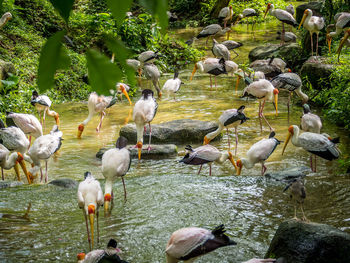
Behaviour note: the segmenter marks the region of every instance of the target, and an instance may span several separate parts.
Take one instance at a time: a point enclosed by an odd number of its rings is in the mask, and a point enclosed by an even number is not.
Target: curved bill
[[[242,167],[240,166],[238,166],[236,171],[237,171],[236,175],[240,175],[241,173]]]
[[[207,137],[206,135],[204,138],[203,145],[206,145],[210,143],[210,141]]]
[[[275,102],[276,116],[278,116],[278,94],[279,93],[275,94],[274,102]]]
[[[287,144],[288,144],[291,137],[291,133],[289,132],[288,132],[286,140],[283,147],[282,154],[282,156],[286,148]]]
[[[342,49],[345,43],[349,37],[350,33],[349,32],[350,30],[346,31],[346,32],[343,38],[340,43],[337,51],[338,55],[338,60],[339,62],[339,57]]]
[[[327,44],[329,49],[329,53],[331,53],[331,47],[332,37],[328,34],[327,33],[326,38]]]
[[[14,168],[18,181],[21,181],[19,169],[18,162],[16,162],[16,165],[15,163]]]
[[[298,27],[298,29],[300,29],[302,24],[303,24],[307,16],[308,15],[304,13],[304,14],[300,23]]]
[[[19,163],[23,171],[26,176],[28,183],[29,184],[31,184],[32,183],[26,167],[26,165],[23,159],[19,161]]]
[[[109,207],[110,201],[104,201],[104,208],[105,216],[109,214]]]
[[[94,244],[94,213],[90,213],[92,214],[89,214],[90,227],[91,235],[91,246],[93,250]]]
[[[195,65],[190,78],[190,81],[192,81],[194,75],[197,69],[197,65],[195,63]]]
[[[229,159],[232,164],[235,168],[236,172],[238,168],[233,158],[232,153],[230,156],[229,154]]]
[[[125,96],[129,102],[130,106],[132,106],[132,103],[125,88],[123,88],[122,91]]]

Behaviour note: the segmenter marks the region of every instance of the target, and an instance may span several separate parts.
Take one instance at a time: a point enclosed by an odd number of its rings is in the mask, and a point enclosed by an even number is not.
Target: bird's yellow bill
[[[206,135],[204,138],[203,145],[206,145],[210,143],[210,141],[207,137]]]
[[[129,103],[131,107],[132,103],[125,88],[123,88],[122,91],[125,96],[129,102]]]
[[[344,35],[344,36],[341,41],[340,43],[337,51],[338,55],[338,60],[339,58],[339,56],[342,49],[344,45],[344,44],[349,37],[350,34],[349,33],[350,30],[348,30]]]
[[[91,235],[91,246],[93,250],[94,244],[94,213],[90,213],[92,214],[89,214],[90,227]]]
[[[195,65],[190,78],[190,81],[192,81],[194,75],[197,69],[197,65],[195,63]]]
[[[237,75],[236,84],[235,89],[235,93],[237,96],[237,93],[240,81],[242,78],[240,75]]]
[[[328,34],[327,33],[326,38],[327,44],[329,48],[329,53],[331,53],[331,47],[332,37]]]
[[[109,212],[109,207],[110,201],[104,201],[104,210],[106,216]]]
[[[283,147],[282,154],[282,156],[286,148],[287,144],[288,144],[291,137],[291,133],[289,132],[288,132],[286,140]]]
[[[19,162],[19,163],[23,171],[26,176],[28,183],[29,184],[31,184],[32,183],[27,170],[25,162],[22,160],[20,161]]]
[[[59,126],[60,125],[59,114],[58,113],[54,116],[56,123],[56,125]]]
[[[237,166],[237,170],[235,171],[237,171],[236,175],[240,175],[241,173],[242,167],[241,166]]]
[[[238,168],[234,160],[232,155],[230,155],[229,158],[230,161],[235,168],[236,172]]]
[[[14,168],[18,181],[21,181],[20,176],[19,168],[18,163],[17,161],[14,167]]]
[[[307,16],[308,15],[304,13],[304,14],[300,23],[298,27],[298,29],[300,29],[302,24],[303,24]]]
[[[276,116],[278,116],[278,93],[274,95],[275,104],[276,110]]]

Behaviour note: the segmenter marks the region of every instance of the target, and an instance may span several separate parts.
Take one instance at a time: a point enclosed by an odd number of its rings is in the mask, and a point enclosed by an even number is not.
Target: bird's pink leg
[[[149,144],[147,149],[149,153],[151,149],[151,148],[150,144],[151,146],[151,136],[152,130],[151,129],[151,125],[149,122],[149,131],[150,129],[149,138]]]
[[[230,143],[229,132],[228,127],[226,127],[227,133],[228,142],[229,150],[230,152]]]
[[[264,161],[262,164],[262,176],[263,176],[267,169],[268,168],[264,165]]]
[[[316,160],[317,156],[315,154],[314,167],[314,171],[315,173],[317,168],[316,164]]]
[[[236,138],[235,152],[235,156],[237,156],[237,152],[238,142],[238,134],[237,127],[235,127],[235,138],[236,136],[235,140]]]
[[[318,45],[319,35],[320,34],[316,33],[317,38],[316,45],[316,58],[318,55]]]
[[[105,114],[105,113],[103,110],[101,113],[100,121],[96,129],[97,132],[99,132],[102,126],[102,122],[104,118]]]
[[[31,136],[29,136],[29,142],[28,151],[31,145]]]
[[[89,231],[88,222],[87,216],[84,209],[82,210],[84,215],[86,225],[87,233],[88,240],[90,252],[92,249],[91,244],[91,240]]]
[[[45,164],[45,183],[49,182],[48,181],[48,162],[46,159]]]
[[[2,179],[4,182],[4,172],[2,166],[1,169]]]
[[[124,201],[128,200],[127,199],[127,195],[125,183],[124,178],[122,175],[122,180],[124,191]]]
[[[261,110],[261,115],[269,127],[272,132],[274,130],[269,123],[263,113],[264,105],[265,105],[265,101],[264,99]]]
[[[312,172],[314,172],[312,158],[312,153],[310,156],[310,165]]]
[[[213,175],[212,174],[212,170],[211,163],[209,163],[209,176]]]
[[[224,28],[226,28],[227,22],[227,20],[225,20],[224,24]]]
[[[258,116],[260,124],[261,131],[262,133],[262,127],[261,112],[261,101],[259,101],[259,105]]]
[[[146,126],[144,126],[144,133],[146,133]]]
[[[197,175],[199,175],[201,171],[203,165],[200,165],[199,171],[198,171]]]
[[[312,38],[313,33],[310,32],[311,44],[312,58],[313,56],[313,36]]]

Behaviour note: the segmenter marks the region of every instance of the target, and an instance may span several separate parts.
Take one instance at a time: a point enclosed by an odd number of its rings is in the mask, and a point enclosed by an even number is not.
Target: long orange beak
[[[111,201],[111,194],[107,193],[106,195],[105,193],[104,200],[104,211],[106,217],[109,213],[109,205]]]
[[[59,126],[60,125],[59,114],[58,113],[54,116],[56,123],[56,125]]]
[[[121,85],[120,84],[120,88],[123,93],[129,102],[130,106],[132,106],[132,103],[125,88]]]
[[[17,176],[18,181],[21,181],[19,169],[18,163],[17,161],[14,167],[15,172]]]
[[[31,180],[28,173],[24,160],[22,154],[18,152],[18,154],[17,152],[18,156],[17,160],[19,163],[23,171],[26,176],[28,183],[29,184],[31,184]]]
[[[192,81],[194,75],[197,69],[197,65],[195,63],[195,65],[190,78],[190,81]]]
[[[328,34],[327,33],[326,38],[327,44],[329,48],[329,53],[331,53],[331,47],[332,37]]]
[[[237,166],[237,170],[236,171],[238,172],[235,174],[239,176],[241,174],[242,166]]]
[[[306,14],[305,12],[300,23],[298,29],[299,30],[301,26],[304,22],[307,16],[307,12]]]
[[[138,159],[140,160],[141,159],[141,155],[142,147],[143,146],[142,142],[139,141],[137,144],[138,152]]]
[[[349,37],[350,35],[350,30],[347,30],[345,33],[343,38],[340,43],[337,51],[338,55],[338,60],[339,62],[339,57],[342,49],[344,45],[344,44]]]
[[[90,226],[91,238],[92,250],[94,246],[94,222],[95,210],[95,206],[93,205],[89,205],[88,208],[89,218]]]
[[[291,137],[291,133],[289,132],[288,132],[286,140],[283,147],[282,154],[282,156],[284,152],[288,143],[289,143]]]
[[[229,152],[229,159],[232,164],[235,168],[236,171],[236,173],[238,168],[233,158],[233,156],[231,152]]]
[[[81,123],[78,127],[77,138],[80,139],[84,129],[84,125],[82,124]]]
[[[209,144],[211,140],[208,139],[206,135],[204,138],[203,145],[205,145]]]
[[[275,105],[276,109],[276,116],[278,116],[278,94],[277,92],[274,96]]]

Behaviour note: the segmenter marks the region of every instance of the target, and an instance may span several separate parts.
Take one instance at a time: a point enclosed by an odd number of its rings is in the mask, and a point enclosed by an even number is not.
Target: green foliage
[[[1,80],[1,88],[0,92],[2,96],[3,95],[7,94],[12,90],[14,90],[18,88],[17,86],[19,81],[19,77],[15,75],[11,74],[13,73],[8,73],[9,76],[8,77],[6,80]]]
[[[59,13],[61,17],[65,20],[65,21],[67,24],[69,19],[70,13],[71,12],[74,2],[74,0],[49,0],[54,7]]]

